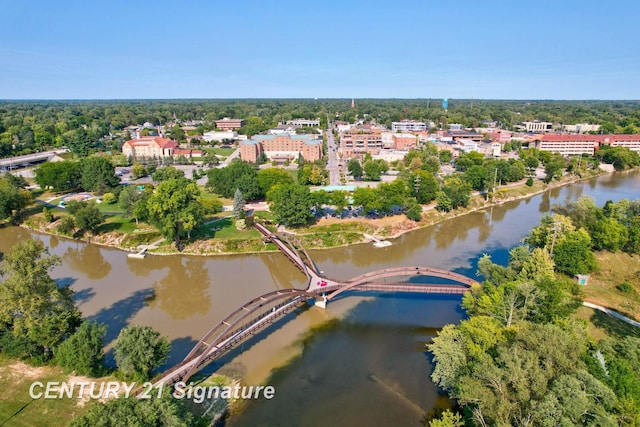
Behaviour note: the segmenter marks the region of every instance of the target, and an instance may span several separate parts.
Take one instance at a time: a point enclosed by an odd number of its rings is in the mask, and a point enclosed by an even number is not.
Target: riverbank
[[[515,185],[511,184],[498,189],[486,199],[481,193],[473,196],[468,206],[447,212],[442,212],[435,209],[435,201],[423,207],[422,219],[418,222],[410,220],[404,215],[396,215],[376,219],[358,218],[354,219],[322,218],[314,225],[291,230],[307,249],[328,249],[372,242],[371,236],[382,239],[394,239],[412,231],[432,226],[454,218],[512,201],[526,199],[550,190],[611,173],[603,171],[592,172],[586,176],[566,175],[560,179],[549,184],[537,181],[530,187],[526,185],[524,180]],[[186,240],[182,251],[177,250],[173,242],[166,242],[147,252],[154,255],[196,255],[200,256],[223,255],[254,254],[278,251],[273,245],[265,242],[251,230],[247,230],[247,238],[203,238]],[[29,217],[21,226],[31,230],[64,238],[118,249],[129,252],[137,252],[141,245],[146,245],[159,236],[158,232],[134,233],[108,231],[89,238],[75,238],[59,233],[53,223],[46,223],[39,213]]]

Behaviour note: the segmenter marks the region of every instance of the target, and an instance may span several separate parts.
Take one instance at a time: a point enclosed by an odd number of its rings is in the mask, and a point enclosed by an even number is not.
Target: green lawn
[[[229,156],[235,151],[235,148],[223,148],[217,147],[209,150],[207,151],[210,151],[217,155],[228,157]]]
[[[135,220],[126,218],[120,215],[109,215],[104,223],[98,228],[98,232],[101,233],[115,231],[125,233],[132,233],[137,228]]]
[[[60,368],[45,366],[36,368],[14,359],[10,359],[0,353],[0,425],[7,426],[67,426],[73,417],[86,413],[89,405],[77,406],[77,399],[31,399],[29,389],[34,380],[45,384],[49,381],[69,381],[68,375],[64,374]]]
[[[298,180],[298,169],[285,169],[285,171],[291,175],[295,183],[296,182],[297,184]]]
[[[614,317],[595,309],[583,306],[579,308],[575,316],[586,321],[589,333],[594,339],[599,340],[608,336],[615,338],[623,338],[629,336],[640,338],[640,329]]]
[[[99,210],[104,213],[104,212],[115,213],[113,212],[121,213],[123,212],[119,205],[116,203],[111,203],[113,204],[107,203],[98,203],[97,205]]]
[[[239,239],[258,238],[261,236],[259,232],[253,228],[248,228],[244,230],[238,230],[235,226],[235,220],[232,218],[225,218],[203,226],[198,230],[198,234],[205,234],[207,236],[219,239]]]

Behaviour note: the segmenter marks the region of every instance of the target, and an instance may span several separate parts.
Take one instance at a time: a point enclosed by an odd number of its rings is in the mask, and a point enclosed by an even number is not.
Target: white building
[[[563,125],[561,129],[565,132],[574,133],[581,133],[598,132],[601,126],[599,125],[583,123],[572,125]]]
[[[392,122],[392,126],[391,128],[392,132],[420,132],[425,131],[429,129],[429,125],[425,123],[412,120],[403,120],[399,122]]]
[[[294,120],[290,120],[286,121],[286,125],[292,126],[313,127],[319,127],[320,125],[320,120],[318,119],[311,119],[313,120],[305,119],[292,119]]]
[[[522,123],[524,127],[526,132],[540,133],[541,132],[553,132],[553,123],[549,122],[542,122],[537,120],[532,122],[524,122]]]
[[[203,140],[208,141],[206,142],[217,141],[232,140],[236,139],[238,135],[236,131],[210,131],[203,134]]]

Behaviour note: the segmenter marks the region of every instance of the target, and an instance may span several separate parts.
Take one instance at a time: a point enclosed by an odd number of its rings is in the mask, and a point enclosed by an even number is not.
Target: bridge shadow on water
[[[252,336],[238,344],[233,348],[228,351],[221,357],[216,359],[195,374],[192,380],[194,382],[207,377],[216,372],[221,368],[229,363],[234,359],[258,343],[268,338],[273,333],[305,311],[313,307],[308,304],[304,304],[285,315],[279,318],[268,326]],[[193,345],[187,349],[188,353],[197,342],[193,342]],[[172,366],[169,362],[166,366]],[[178,362],[182,360],[181,358]]]

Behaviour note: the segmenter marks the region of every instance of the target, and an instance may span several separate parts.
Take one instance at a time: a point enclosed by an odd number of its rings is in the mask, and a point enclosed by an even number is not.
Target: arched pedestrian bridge
[[[256,297],[235,310],[224,319],[212,327],[198,342],[182,362],[156,377],[154,384],[173,384],[179,381],[186,382],[195,373],[236,346],[240,342],[268,326],[308,301],[314,300],[316,305],[325,309],[327,302],[349,291],[407,292],[449,294],[461,294],[467,291],[476,281],[463,275],[441,269],[426,267],[402,267],[388,268],[363,274],[346,281],[340,281],[328,278],[318,270],[310,256],[294,236],[283,233],[274,233],[262,224],[256,223],[255,227],[264,236],[265,240],[271,242],[298,268],[305,274],[308,279],[306,289],[289,289],[273,291]],[[399,278],[428,277],[442,280],[446,283],[421,283],[394,281]]]

